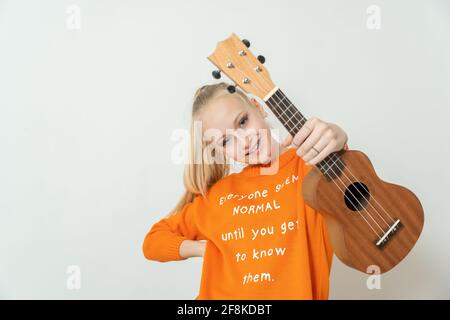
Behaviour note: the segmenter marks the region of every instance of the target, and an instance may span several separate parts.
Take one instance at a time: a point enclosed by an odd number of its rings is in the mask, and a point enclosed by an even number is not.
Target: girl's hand
[[[179,249],[180,255],[184,258],[196,257],[200,257],[204,256],[204,254],[206,246],[206,241],[202,241],[202,240],[198,241],[192,240],[184,240],[181,244]]]
[[[312,118],[307,120],[297,134],[293,137],[289,134],[281,144],[285,147],[291,144],[297,149],[297,155],[303,158],[307,165],[314,165],[322,160],[332,152],[347,149],[346,145],[348,137],[340,127],[335,124],[325,122],[317,118]]]

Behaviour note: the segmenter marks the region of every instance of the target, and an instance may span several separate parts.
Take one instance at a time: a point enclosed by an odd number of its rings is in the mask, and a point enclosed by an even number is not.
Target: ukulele
[[[397,265],[412,249],[419,237],[423,227],[424,219],[423,209],[418,198],[407,188],[381,180],[377,175],[369,159],[363,152],[356,150],[342,150],[330,154],[311,169],[302,182],[302,191],[305,202],[325,217],[331,242],[336,255],[345,265],[365,273],[372,269],[377,273],[385,273]],[[217,80],[222,72],[236,84],[227,88],[232,93],[237,86],[247,93],[255,95],[262,99],[291,135],[295,136],[307,120],[281,90],[272,81],[269,73],[263,65],[265,58],[261,56],[255,57],[249,49],[250,44],[248,40],[241,40],[233,33],[230,37],[217,43],[216,49],[208,58],[219,70],[213,71],[213,75]]]

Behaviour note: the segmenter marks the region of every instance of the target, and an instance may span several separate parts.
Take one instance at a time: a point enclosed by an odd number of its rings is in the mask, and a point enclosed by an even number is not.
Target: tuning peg
[[[231,93],[235,93],[236,89],[236,85],[232,86],[234,85],[229,85],[227,88],[228,92]]]
[[[265,57],[261,55],[257,55],[259,56],[257,58],[260,63],[263,64],[265,63]]]
[[[250,47],[250,43],[249,40],[245,39],[242,40],[242,41],[244,45],[248,48]]]
[[[212,76],[216,79],[220,79],[221,77],[221,71],[219,70],[215,70],[212,72]]]

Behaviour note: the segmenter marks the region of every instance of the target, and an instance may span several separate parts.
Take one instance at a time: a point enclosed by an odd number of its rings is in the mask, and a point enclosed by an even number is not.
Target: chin
[[[271,158],[269,157],[264,157],[264,158],[260,160],[260,163],[266,165],[264,164],[268,164],[271,160]]]
[[[260,164],[266,164],[270,162],[271,160],[271,156],[266,153],[261,154],[263,155],[258,155],[257,162]]]

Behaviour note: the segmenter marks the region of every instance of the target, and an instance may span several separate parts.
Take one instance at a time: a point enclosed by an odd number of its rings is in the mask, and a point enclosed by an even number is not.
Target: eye
[[[245,124],[248,120],[248,115],[244,115],[246,116],[243,116],[239,122],[239,125],[245,125]]]

